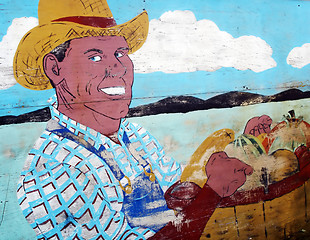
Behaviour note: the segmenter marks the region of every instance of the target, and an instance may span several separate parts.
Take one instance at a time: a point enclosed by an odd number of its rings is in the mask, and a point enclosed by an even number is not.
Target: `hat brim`
[[[41,25],[34,28],[27,33],[20,42],[16,51],[13,64],[14,74],[16,81],[24,87],[34,90],[44,90],[53,88],[51,84],[44,72],[43,65],[43,59],[45,55],[62,43],[73,39],[94,36],[123,36],[129,47],[129,54],[138,50],[143,44],[147,38],[149,22],[147,12],[144,11],[133,19],[123,24],[107,28],[92,27],[71,22],[53,22],[49,24]]]

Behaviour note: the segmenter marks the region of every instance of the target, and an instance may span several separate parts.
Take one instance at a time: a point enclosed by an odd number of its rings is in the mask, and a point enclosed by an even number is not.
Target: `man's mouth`
[[[125,93],[125,88],[121,86],[115,86],[117,87],[113,87],[101,88],[100,90],[109,95],[113,95],[111,96],[118,95],[124,95]]]

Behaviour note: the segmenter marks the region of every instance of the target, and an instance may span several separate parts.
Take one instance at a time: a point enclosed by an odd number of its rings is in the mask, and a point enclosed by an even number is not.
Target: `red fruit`
[[[306,145],[302,145],[298,147],[295,151],[296,152],[294,152],[297,157],[299,162],[299,166],[300,170],[304,168],[304,167],[310,163],[310,151],[309,147],[305,146]]]
[[[295,152],[294,152],[298,159],[302,157],[303,154],[307,151],[308,151],[309,148],[308,147],[304,145],[301,145],[297,148],[296,148]]]

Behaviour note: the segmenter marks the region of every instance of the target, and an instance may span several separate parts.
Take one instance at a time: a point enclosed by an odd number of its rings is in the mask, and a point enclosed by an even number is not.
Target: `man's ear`
[[[59,84],[63,79],[61,76],[60,71],[59,63],[57,59],[53,54],[50,53],[46,55],[45,56],[43,60],[43,65],[44,71],[46,75],[55,86]]]

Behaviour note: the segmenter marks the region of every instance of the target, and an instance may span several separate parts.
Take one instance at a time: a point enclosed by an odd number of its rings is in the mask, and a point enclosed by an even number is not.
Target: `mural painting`
[[[276,37],[267,33],[272,27],[263,18],[272,17],[279,22],[277,28],[287,25],[282,15],[270,12],[275,5],[291,17],[300,10],[300,16],[292,21],[291,25],[310,20],[303,13],[310,8],[310,3],[303,1],[273,1],[265,11],[266,3],[254,4],[261,12],[241,0],[231,5],[230,1],[184,3],[175,0],[170,3],[132,0],[131,4],[101,0],[41,0],[29,8],[37,10],[38,18],[22,16],[14,19],[3,35],[0,47],[4,52],[1,60],[3,109],[1,113],[2,156],[0,178],[1,206],[0,239],[280,239],[309,237],[309,227],[310,127],[308,113],[309,86],[307,76],[310,60],[307,30],[300,27],[280,31],[283,36]],[[237,20],[239,16],[261,22],[258,26]],[[284,42],[278,40],[293,29],[298,33]],[[226,30],[220,30],[217,24],[222,25]],[[288,53],[283,50],[293,46]]]

